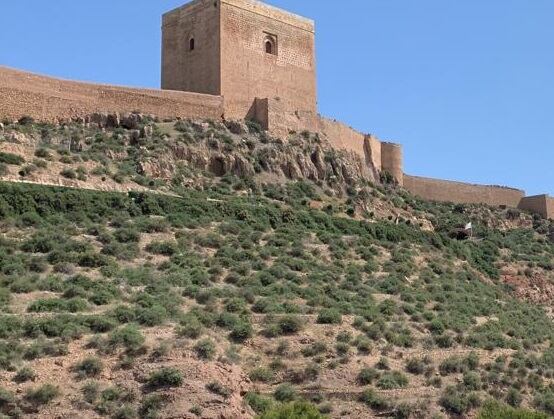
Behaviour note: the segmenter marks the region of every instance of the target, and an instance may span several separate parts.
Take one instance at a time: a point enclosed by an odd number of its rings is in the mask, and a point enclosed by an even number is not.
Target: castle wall
[[[383,142],[381,145],[381,151],[382,155],[381,159],[382,163],[382,170],[390,173],[397,181],[399,185],[403,185],[403,180],[404,176],[403,171],[403,158],[402,147],[398,144]]]
[[[537,213],[546,218],[554,219],[554,198],[552,198],[547,195],[537,195],[523,198],[520,203],[519,206],[520,209],[527,210],[531,212]]]
[[[499,206],[503,205],[516,208],[519,206],[520,202],[525,195],[524,191],[515,189],[497,186],[486,186],[420,177],[404,175],[404,188],[413,194],[421,198],[428,200],[461,203],[478,203],[487,204],[493,206]]]
[[[16,120],[24,116],[30,116],[43,122],[54,122],[88,116],[96,112],[127,112],[136,111],[148,114],[153,114],[161,118],[173,118],[178,117],[219,119],[224,113],[224,103],[222,97],[194,93],[131,88],[67,81],[0,67],[0,119]]]
[[[260,122],[263,127],[276,137],[286,138],[291,131],[300,132],[305,130],[318,133],[327,139],[334,148],[345,150],[356,154],[374,168],[376,177],[381,170],[387,170],[393,175],[401,185],[403,181],[403,161],[402,148],[399,144],[384,143],[372,135],[366,135],[338,121],[329,119],[312,112],[289,112],[285,103],[277,99],[256,99],[255,104],[248,116]]]
[[[226,99],[226,118],[244,118],[251,110],[255,98],[280,98],[288,111],[316,112],[315,40],[314,25],[312,21],[255,1],[245,0],[221,0],[221,93]],[[264,42],[268,36],[276,38],[276,54],[266,53]]]
[[[163,89],[202,93],[214,95],[220,95],[221,91],[220,53],[220,15],[219,6],[214,7],[214,0],[197,0],[163,15],[162,22],[162,76],[161,85]],[[194,50],[190,49],[190,40],[194,38]]]

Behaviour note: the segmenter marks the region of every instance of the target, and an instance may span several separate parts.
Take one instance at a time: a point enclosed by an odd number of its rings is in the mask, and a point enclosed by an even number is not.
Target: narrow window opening
[[[273,35],[267,34],[266,34],[264,38],[264,49],[267,54],[276,55],[278,54],[277,37]]]
[[[191,38],[189,42],[189,50],[192,51],[195,49],[195,39],[193,38]]]

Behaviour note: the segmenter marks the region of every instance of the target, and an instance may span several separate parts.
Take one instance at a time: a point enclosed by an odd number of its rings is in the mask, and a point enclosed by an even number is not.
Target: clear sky
[[[341,120],[364,132],[373,133],[382,139],[402,143],[405,149],[405,171],[410,174],[481,183],[507,185],[525,189],[529,194],[554,192],[554,0],[267,0],[271,4],[316,19],[319,103],[321,113]],[[160,87],[160,17],[162,13],[183,4],[186,0],[8,0],[3,3],[0,30],[0,64],[67,78],[136,86]]]

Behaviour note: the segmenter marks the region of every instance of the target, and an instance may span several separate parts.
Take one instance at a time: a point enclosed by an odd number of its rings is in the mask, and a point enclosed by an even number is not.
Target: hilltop
[[[293,406],[334,418],[411,417],[475,417],[480,410],[509,412],[507,407],[487,404],[492,399],[508,405],[554,414],[554,375],[552,303],[554,296],[554,222],[514,209],[473,204],[435,203],[421,200],[399,187],[391,176],[372,167],[357,154],[333,148],[324,136],[306,131],[289,133],[287,140],[272,137],[253,121],[165,120],[130,113],[117,120],[97,114],[90,123],[40,124],[27,117],[0,127],[0,340],[0,412],[11,417],[230,418],[272,417],[271,410],[301,399],[310,404]],[[474,226],[472,238],[460,229],[470,221]]]

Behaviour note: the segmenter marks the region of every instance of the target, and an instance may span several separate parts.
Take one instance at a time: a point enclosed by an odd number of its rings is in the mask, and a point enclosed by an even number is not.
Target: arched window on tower
[[[191,38],[189,42],[189,50],[192,51],[195,49],[195,39],[193,38]]]
[[[264,47],[265,53],[273,55],[277,55],[278,54],[277,47],[277,37],[273,35],[266,34],[264,38]]]

